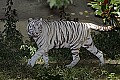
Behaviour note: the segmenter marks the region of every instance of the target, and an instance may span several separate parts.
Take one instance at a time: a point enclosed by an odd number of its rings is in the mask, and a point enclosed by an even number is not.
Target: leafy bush
[[[35,42],[33,42],[26,40],[24,44],[22,44],[20,48],[21,52],[20,53],[24,55],[22,56],[24,56],[28,59],[30,59],[35,53],[37,49],[37,44],[36,46]]]
[[[47,0],[47,1],[49,4],[50,8],[55,7],[59,8],[57,9],[64,7],[62,6],[66,7],[70,4],[74,3],[73,2],[72,0]]]
[[[87,69],[89,68],[74,68],[72,69],[59,67],[52,68],[54,67],[50,68],[47,68],[49,69],[39,67],[35,67],[35,70],[36,68],[38,72],[34,74],[37,76],[32,78],[38,80],[93,80],[94,79],[93,75],[92,75],[90,70]]]
[[[0,53],[0,57],[3,59],[8,59],[12,60],[19,59],[21,58],[21,54],[19,54],[20,50],[20,48],[19,50],[21,44],[23,44],[23,42],[22,37],[23,37],[21,33],[17,30],[16,29],[16,24],[18,21],[17,16],[16,9],[12,9],[13,3],[13,1],[11,0],[7,0],[6,4],[6,8],[4,8],[5,12],[5,18],[0,19],[2,21],[6,24],[4,26],[5,28],[3,32],[2,31],[0,38],[1,36],[1,44]]]
[[[100,34],[96,35],[95,34],[94,41],[98,48],[99,49],[103,51],[105,56],[106,56],[106,58],[116,59],[120,58],[119,52],[120,40],[119,42],[120,36],[120,29],[119,31],[120,23],[119,19],[120,17],[120,0],[93,0],[87,4],[89,5],[95,10],[95,14],[98,16],[103,18],[103,20],[104,24],[108,25],[112,25],[114,28],[114,30],[107,32],[100,32]]]
[[[56,7],[59,11],[60,16],[60,20],[64,20],[62,19],[66,20],[69,20],[69,16],[70,17],[68,13],[65,12],[65,8],[69,6],[68,5],[72,4],[73,2],[73,0],[47,0],[47,1],[49,4],[50,8],[56,9]]]
[[[109,58],[114,59],[120,59],[120,54],[119,56],[120,48],[119,50],[120,46],[120,30],[115,31],[103,32],[101,32],[97,35],[96,36],[95,34],[94,41],[98,49],[102,50],[104,54],[107,59]]]
[[[105,24],[113,25],[115,27],[120,27],[119,25],[120,25],[118,20],[116,19],[120,17],[120,0],[94,0],[91,2],[87,4],[90,5],[94,10],[95,8],[95,14],[102,17]]]

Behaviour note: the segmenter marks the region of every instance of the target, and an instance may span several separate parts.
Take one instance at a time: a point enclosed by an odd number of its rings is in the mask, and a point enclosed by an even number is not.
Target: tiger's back
[[[43,25],[44,29],[44,35],[47,39],[46,40],[48,41],[45,41],[49,43],[47,44],[51,46],[51,47],[62,48],[67,46],[68,44],[70,48],[70,44],[74,44],[72,43],[77,44],[77,43],[82,44],[87,38],[87,36],[90,36],[90,30],[91,32],[90,28],[87,27],[86,24],[77,22],[69,21],[54,21],[50,22],[44,21],[42,25]],[[80,46],[79,47],[80,49]]]

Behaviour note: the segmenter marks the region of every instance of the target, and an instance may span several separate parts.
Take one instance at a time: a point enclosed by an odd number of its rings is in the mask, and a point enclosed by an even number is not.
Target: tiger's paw
[[[27,65],[28,67],[32,67],[35,66],[31,64],[31,59],[29,59]]]
[[[105,63],[99,63],[99,66],[103,67],[104,65],[105,67]]]
[[[65,66],[67,68],[73,68],[75,66],[70,64]]]

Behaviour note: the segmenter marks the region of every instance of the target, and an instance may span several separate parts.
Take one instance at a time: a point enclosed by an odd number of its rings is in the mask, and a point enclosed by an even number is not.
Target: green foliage
[[[27,40],[24,44],[21,45],[20,49],[22,54],[26,57],[27,57],[27,59],[31,58],[35,53],[37,49],[36,46],[33,45],[33,42],[31,42]]]
[[[16,29],[16,24],[18,21],[17,16],[16,9],[12,9],[13,3],[13,1],[11,0],[7,0],[6,4],[6,8],[4,8],[5,12],[5,17],[2,19],[0,19],[2,21],[6,24],[4,26],[5,28],[3,32],[2,31],[0,38],[1,36],[1,41],[2,43],[0,47],[1,47],[0,50],[0,57],[3,59],[12,59],[10,60],[14,59],[13,60],[18,58],[18,60],[21,56],[20,55],[22,54],[19,54],[20,49],[19,49],[21,44],[23,43],[22,38],[23,37],[21,33],[17,30]]]
[[[115,30],[117,31],[102,32],[101,32],[98,34],[94,36],[94,40],[95,44],[96,45],[98,49],[102,50],[104,54],[107,59],[109,58],[114,59],[120,59],[120,54],[119,56],[120,48],[119,50],[120,46],[120,30]]]
[[[94,0],[94,2],[88,3],[88,5],[91,5],[92,8],[96,9],[95,13],[96,13],[96,15],[103,16],[103,17],[110,17],[111,13],[116,14],[120,17],[120,9],[119,9],[120,8],[120,5],[119,4],[120,4],[120,1],[119,0],[109,0],[110,2],[108,2],[108,0]],[[112,9],[114,9],[113,11]],[[107,1],[107,2],[106,1]]]
[[[107,80],[118,80],[118,79],[115,75],[115,73],[110,73],[107,78]]]
[[[65,8],[66,8],[71,4],[73,4],[73,0],[47,0],[48,5],[49,3],[50,8],[56,9],[57,8],[59,12],[60,18],[60,20],[69,20],[67,21],[71,20],[70,17],[70,13],[65,12]],[[74,20],[77,21],[77,20],[78,19]]]
[[[115,73],[109,73],[109,72],[105,70],[101,70],[102,74],[101,72],[101,75],[105,75],[106,76],[106,80],[119,80],[119,79],[116,75]]]
[[[70,49],[66,48],[61,48],[63,49],[51,49],[48,53],[51,61],[62,62],[64,63],[66,60],[71,60],[72,59],[72,55]]]
[[[119,80],[120,78],[119,74],[120,76],[119,70],[120,72],[120,66],[117,68],[112,65],[107,66],[102,68],[100,67],[90,66],[89,64],[85,66],[80,64],[80,67],[69,68],[59,67],[61,66],[57,67],[59,66],[53,66],[48,68],[44,68],[39,65],[36,65],[36,66],[32,68],[20,65],[21,64],[10,64],[7,66],[4,66],[5,65],[0,63],[1,66],[2,64],[4,67],[2,67],[4,68],[0,67],[0,79],[2,80],[6,79],[5,80],[13,79],[14,80]],[[116,68],[117,69],[116,71],[118,72],[115,72],[115,70]]]
[[[95,8],[95,14],[102,17],[104,22],[105,23],[109,25],[112,25],[116,27],[119,27],[119,23],[117,19],[119,16],[120,18],[120,0],[94,0],[91,2],[87,4],[90,5],[94,10]]]
[[[120,57],[119,52],[120,52],[119,48],[120,40],[119,42],[120,38],[120,31],[118,27],[120,27],[120,26],[118,18],[120,18],[120,0],[93,0],[89,3],[87,4],[89,5],[95,10],[95,14],[103,18],[104,23],[107,25],[111,25],[115,27],[117,27],[113,30],[108,32],[100,32],[100,34],[94,36],[94,40],[95,44],[97,47],[99,49],[104,52],[105,58],[109,59],[107,58],[114,59],[120,59]]]
[[[34,55],[35,51],[36,53],[36,48],[31,46],[25,45],[21,45],[20,49],[27,50],[25,49],[29,49],[30,50],[30,54],[31,56]]]
[[[57,9],[64,7],[62,6],[66,7],[70,4],[74,3],[73,2],[72,0],[47,0],[47,1],[49,4],[50,8],[55,7],[59,8]]]
[[[59,66],[55,67],[47,68],[42,68],[38,66],[36,68],[35,66],[35,71],[36,69],[38,70],[33,73],[35,73],[33,77],[33,79],[38,80],[93,80],[94,78],[92,75],[90,70],[87,69],[89,68],[72,68],[74,69],[67,68],[57,67]]]

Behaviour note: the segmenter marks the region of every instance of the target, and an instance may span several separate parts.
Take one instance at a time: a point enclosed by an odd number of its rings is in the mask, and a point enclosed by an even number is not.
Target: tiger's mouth
[[[40,35],[36,32],[34,33],[32,33],[32,37],[38,37]]]
[[[31,32],[33,33],[28,33],[29,36],[34,37],[35,37],[35,38],[39,36],[39,34],[37,33],[35,33]]]

